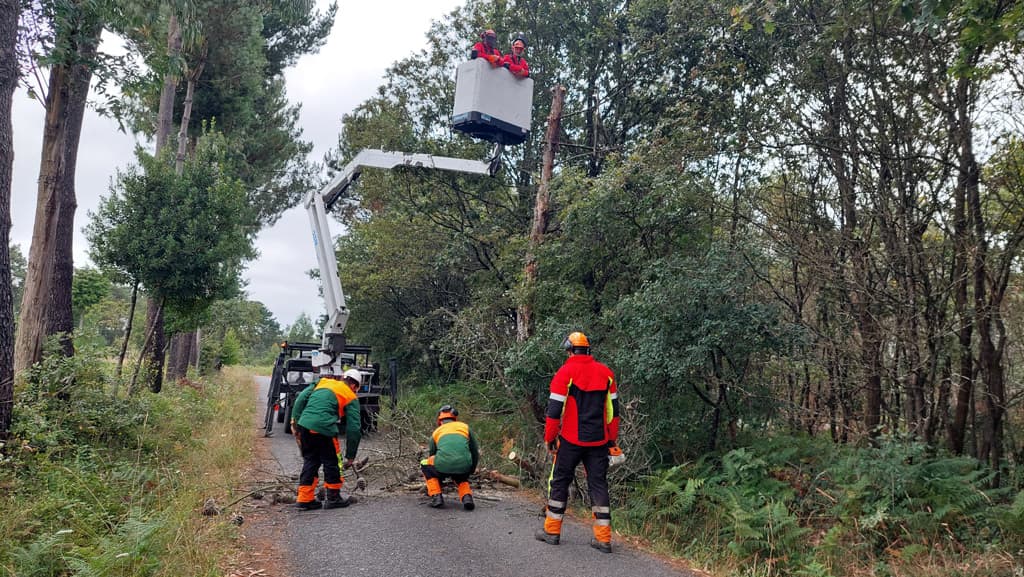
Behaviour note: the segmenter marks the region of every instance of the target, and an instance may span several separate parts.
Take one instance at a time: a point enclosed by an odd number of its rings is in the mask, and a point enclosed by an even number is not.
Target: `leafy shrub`
[[[3,447],[0,486],[10,489],[0,494],[0,506],[6,513],[0,517],[0,575],[8,568],[17,576],[112,575],[151,575],[156,573],[169,533],[169,521],[158,514],[169,494],[179,489],[180,472],[167,469],[196,446],[195,428],[212,418],[214,406],[202,391],[192,388],[167,387],[161,395],[145,393],[125,399],[110,395],[105,362],[84,347],[74,358],[48,353],[44,361],[27,372],[27,379],[17,388],[11,437]]]

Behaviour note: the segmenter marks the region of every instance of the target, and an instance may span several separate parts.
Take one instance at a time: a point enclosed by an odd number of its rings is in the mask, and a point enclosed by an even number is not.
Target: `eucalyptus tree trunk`
[[[9,241],[11,225],[11,196],[13,161],[13,130],[11,113],[13,96],[18,80],[18,73],[15,49],[17,40],[20,0],[0,0],[0,439],[8,438],[12,422],[14,369],[13,364],[14,334],[13,291],[11,274]]]
[[[166,345],[163,311],[159,298],[150,298],[147,307],[147,317],[149,329],[152,336],[146,339],[147,343],[144,347],[142,357],[148,357],[149,367],[147,378],[150,389],[154,392],[158,392],[162,389],[164,360]],[[156,154],[159,155],[167,145],[173,121],[174,98],[179,78],[175,71],[167,71],[164,76],[164,81],[161,93],[158,114],[158,124],[156,138]],[[181,54],[182,36],[177,16],[171,12],[168,28],[167,50],[170,61],[175,62]]]
[[[196,85],[204,70],[207,53],[207,46],[204,42],[201,52],[198,64],[190,71],[187,83],[186,94],[183,106],[182,118],[179,129],[175,167],[175,171],[179,176],[183,174],[185,159],[186,161],[188,146],[188,133],[193,105]]]
[[[55,34],[59,42],[68,45],[71,58],[51,65],[45,104],[46,111],[38,187],[35,222],[15,347],[15,370],[20,371],[41,359],[44,338],[49,334],[51,291],[67,291],[67,311],[70,312],[70,274],[55,280],[57,272],[66,273],[71,250],[60,255],[60,242],[70,243],[71,239],[62,235],[73,234],[74,203],[67,203],[65,186],[69,179],[73,182],[77,147],[84,113],[76,114],[77,99],[81,99],[81,107],[88,90],[88,77],[91,73],[89,61],[95,54],[100,28],[86,1],[81,0],[68,4],[71,17],[57,20]],[[60,324],[64,323],[60,312],[55,320]],[[65,298],[60,296],[62,307]]]
[[[68,98],[65,102],[67,127],[65,147],[64,171],[58,186],[61,208],[57,225],[57,242],[54,263],[54,276],[50,290],[50,297],[47,315],[46,335],[61,334],[62,353],[71,357],[74,353],[72,334],[74,327],[72,304],[74,218],[77,207],[75,184],[77,157],[88,94],[92,76],[92,69],[97,50],[101,27],[96,19],[84,14],[80,25],[72,36],[76,43],[75,62],[70,65]]]
[[[68,97],[68,79],[70,72],[64,64],[58,63],[50,69],[48,92],[45,99],[46,107],[35,219],[15,346],[14,368],[16,373],[28,368],[41,359],[43,343],[46,335],[47,308],[53,276],[59,218],[61,209],[59,185],[63,180],[67,123],[65,102]]]

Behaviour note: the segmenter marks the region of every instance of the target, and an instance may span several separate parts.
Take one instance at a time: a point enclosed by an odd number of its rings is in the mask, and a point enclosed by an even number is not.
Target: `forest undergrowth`
[[[685,463],[659,463],[637,436],[640,430],[626,422],[622,444],[631,465],[612,473],[614,531],[649,544],[652,548],[719,576],[765,577],[788,575],[811,577],[910,576],[1019,577],[1024,566],[1024,479],[1010,477],[997,489],[990,489],[994,473],[970,457],[955,457],[905,438],[882,438],[876,447],[839,446],[826,439],[793,434],[755,435],[737,439],[736,446]],[[438,405],[454,403],[481,441],[481,466],[517,476],[539,491],[549,468],[540,440],[541,429],[506,393],[484,394],[470,383],[417,387],[403,396],[395,412],[386,414],[381,423],[429,433]],[[574,515],[587,522],[589,503],[573,490]],[[586,487],[581,467],[578,488]]]
[[[238,531],[229,514],[203,516],[231,501],[251,453],[253,404],[237,402],[252,397],[251,374],[236,368],[212,377],[168,383],[159,395],[141,391],[130,397],[113,395],[113,366],[100,356],[81,350],[73,359],[50,353],[17,388],[12,436],[0,448],[0,544],[0,576],[34,577],[69,576],[215,576]]]

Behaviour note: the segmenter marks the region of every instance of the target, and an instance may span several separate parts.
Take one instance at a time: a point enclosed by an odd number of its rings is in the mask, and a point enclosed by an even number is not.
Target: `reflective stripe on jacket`
[[[546,414],[545,441],[549,443],[554,441],[559,435],[567,441],[580,446],[598,446],[617,441],[619,418],[617,387],[613,372],[606,366],[589,355],[571,355],[555,374],[550,385],[550,395]]]

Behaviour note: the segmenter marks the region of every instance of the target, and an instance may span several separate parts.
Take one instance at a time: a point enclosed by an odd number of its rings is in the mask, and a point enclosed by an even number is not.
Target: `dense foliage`
[[[155,158],[139,153],[141,168],[132,167],[119,176],[109,195],[103,199],[87,230],[93,260],[100,265],[123,272],[127,277],[138,280],[157,300],[184,311],[207,306],[212,300],[229,296],[236,290],[242,263],[253,256],[252,240],[254,216],[247,209],[242,183],[227,172],[221,141],[215,134],[200,140],[194,159],[187,163],[184,173],[178,176],[165,157]]]
[[[993,473],[973,459],[936,454],[924,445],[886,437],[877,448],[861,449],[839,446],[806,437],[780,436],[755,441],[746,447],[667,468],[645,478],[640,490],[647,498],[634,500],[623,512],[623,523],[632,529],[657,536],[688,556],[712,564],[728,564],[731,556],[767,574],[829,575],[833,574],[886,571],[880,560],[888,558],[896,571],[905,570],[915,573],[930,562],[941,567],[957,558],[950,552],[966,549],[979,554],[995,543],[1011,551],[1021,545],[1024,498],[1006,499],[1010,491],[985,489]],[[976,567],[978,574],[1000,574],[1011,569],[1006,560],[990,568]]]
[[[652,537],[669,550],[735,574],[1005,574],[1022,544],[1024,468],[1020,255],[1024,239],[1024,97],[1024,3],[1001,0],[902,1],[820,0],[726,2],[721,0],[471,0],[431,27],[425,48],[392,66],[377,93],[349,114],[331,164],[337,168],[364,147],[484,159],[488,146],[450,131],[454,71],[482,28],[495,28],[504,40],[525,31],[535,89],[532,138],[504,153],[504,171],[490,179],[416,169],[364,174],[339,205],[347,230],[336,246],[352,313],[348,336],[401,365],[404,398],[390,424],[426,431],[437,403],[454,400],[476,419],[493,468],[509,468],[503,455],[518,450],[517,473],[542,477],[544,453],[536,444],[550,376],[564,358],[557,345],[571,329],[588,333],[596,356],[616,369],[625,416],[621,441],[631,466],[616,473],[619,528]],[[143,133],[171,120],[156,117],[160,78],[193,96],[194,116],[222,128],[230,139],[200,139],[179,176],[169,155],[145,156],[118,180],[89,229],[97,263],[143,285],[152,299],[176,309],[169,323],[186,344],[203,340],[201,368],[260,358],[277,339],[317,340],[312,320],[304,315],[282,330],[261,305],[240,299],[234,282],[256,226],[272,222],[313,180],[280,73],[297,57],[320,46],[335,16],[300,0],[259,3],[204,0],[193,15],[176,4],[135,3],[119,30],[150,68],[123,88],[128,98],[112,109]],[[73,414],[56,414],[73,382],[96,383],[89,360],[52,359],[28,376],[15,433],[31,450],[3,451],[34,474],[57,476],[35,451],[72,463],[98,485],[112,473],[86,466],[104,458],[73,445],[72,438],[122,446],[140,430],[141,398],[119,413],[87,384],[72,396]],[[74,292],[95,344],[110,347],[126,321],[124,287],[83,271]],[[3,562],[49,574],[61,571],[43,552],[58,547],[72,563],[86,563],[85,545],[31,529]],[[567,88],[558,142],[543,142],[552,88]],[[529,237],[541,184],[551,200],[539,238]],[[197,138],[211,124],[188,124],[182,99],[164,112]],[[133,513],[99,507],[77,522],[84,528]],[[131,520],[116,528],[146,548],[145,525]],[[543,149],[556,148],[552,180],[541,183]],[[183,45],[165,49],[180,15]],[[529,251],[538,276],[524,273]],[[83,500],[69,485],[60,498]],[[202,339],[185,335],[202,326]]]
[[[639,2],[513,2],[470,2],[431,28],[427,47],[392,67],[378,93],[345,118],[336,160],[339,165],[365,147],[483,158],[486,146],[449,131],[453,72],[482,28],[495,28],[503,39],[526,30],[535,92],[532,139],[504,155],[505,171],[493,180],[416,170],[364,174],[340,213],[351,233],[336,245],[352,307],[351,337],[399,358],[410,381],[459,380],[510,394],[521,414],[541,415],[548,379],[562,359],[557,345],[570,329],[588,333],[598,357],[613,365],[634,425],[623,442],[655,476],[701,462],[676,483],[732,475],[734,459],[765,460],[769,448],[748,446],[751,438],[810,434],[821,471],[835,466],[833,489],[854,487],[855,459],[882,459],[907,476],[906,497],[921,500],[915,478],[955,479],[921,490],[935,495],[931,521],[915,504],[848,503],[819,513],[840,518],[827,531],[839,548],[855,541],[877,559],[896,542],[894,527],[917,527],[928,545],[944,522],[963,531],[939,548],[954,557],[990,537],[1012,548],[1011,532],[992,520],[1021,488],[1020,406],[1019,256],[1024,233],[1020,155],[1022,15],[1020,2],[881,2],[807,0],[789,3],[646,0]],[[707,522],[746,510],[723,542],[742,563],[780,554],[761,542],[801,545],[819,529],[780,493],[774,502],[743,501],[760,486],[753,478],[738,479],[738,493],[705,510]],[[536,254],[537,282],[522,282],[551,88],[567,87],[551,190],[550,218]],[[810,575],[845,571],[833,558],[781,553]],[[535,312],[525,339],[517,339],[517,311],[526,302]],[[832,463],[821,437],[857,455]],[[774,525],[786,534],[760,536],[740,523]],[[980,500],[950,488],[957,481],[982,492],[1000,486]],[[850,533],[845,514],[870,520]]]

